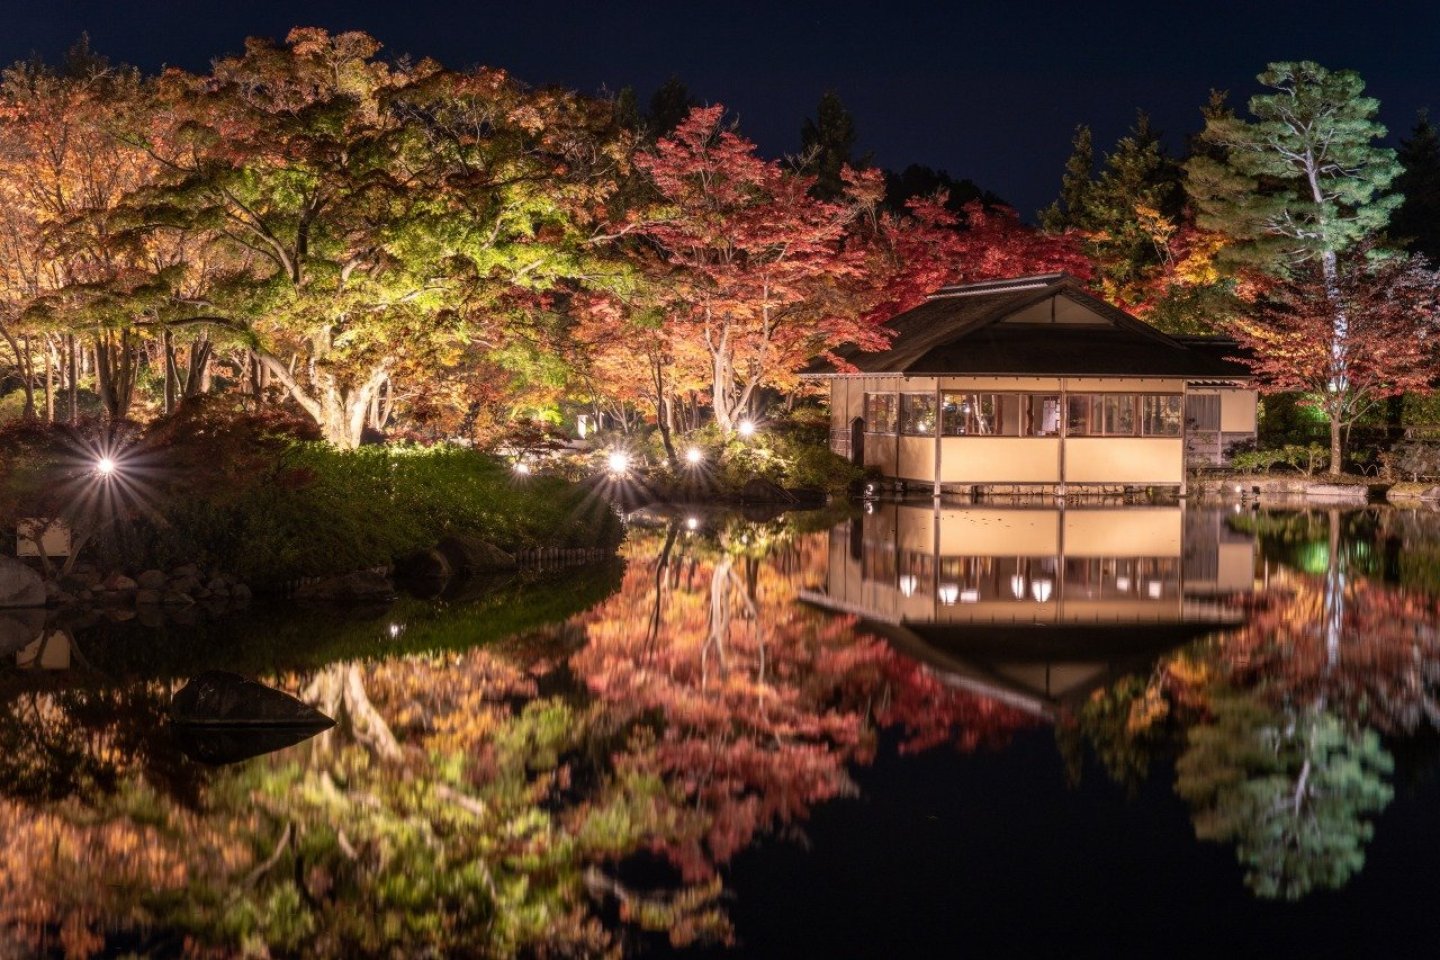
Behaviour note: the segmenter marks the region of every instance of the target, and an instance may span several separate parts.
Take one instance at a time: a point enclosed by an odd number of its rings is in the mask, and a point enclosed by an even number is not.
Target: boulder
[[[442,539],[436,548],[449,563],[453,571],[466,576],[515,569],[517,565],[514,557],[484,539],[459,535],[453,535]]]
[[[168,578],[164,572],[156,569],[151,569],[142,572],[135,578],[138,586],[143,589],[152,590],[160,590],[166,585]]]
[[[741,500],[747,502],[780,503],[794,503],[796,499],[791,493],[771,481],[758,477],[753,477],[741,488],[740,495]]]
[[[42,607],[46,604],[47,596],[44,581],[38,573],[23,563],[10,557],[0,556],[0,608],[35,607]]]
[[[43,610],[18,608],[0,611],[0,656],[8,656],[22,649],[40,636],[45,628],[45,614]]]
[[[176,567],[171,570],[170,575],[173,578],[199,578],[199,569],[197,565],[193,564],[185,564]]]
[[[440,581],[449,579],[453,572],[451,564],[444,553],[437,549],[432,548],[416,551],[398,558],[395,563],[395,576],[401,580]]]
[[[304,726],[326,728],[335,725],[333,720],[313,707],[284,692],[236,674],[220,671],[208,671],[195,677],[171,699],[171,718],[176,724],[234,726]]]
[[[200,588],[200,583],[197,577],[191,575],[173,576],[168,582],[168,589],[175,592],[190,594]]]
[[[205,589],[209,591],[211,595],[221,597],[228,597],[231,592],[229,581],[222,577],[213,577],[206,585]]]
[[[194,603],[193,598],[186,593],[172,589],[167,589],[161,595],[161,603],[168,606],[187,606]]]
[[[238,602],[248,602],[252,596],[252,591],[248,586],[242,583],[236,583],[231,590],[231,599]]]
[[[395,598],[394,586],[386,576],[372,571],[356,571],[351,573],[324,578],[318,581],[303,584],[294,591],[294,598],[333,601],[385,601]]]
[[[162,594],[160,589],[141,587],[136,593],[134,598],[137,606],[152,606],[160,604],[162,600]]]
[[[122,593],[136,590],[138,585],[135,580],[118,572],[115,572],[104,578],[100,585],[101,589],[107,592]]]

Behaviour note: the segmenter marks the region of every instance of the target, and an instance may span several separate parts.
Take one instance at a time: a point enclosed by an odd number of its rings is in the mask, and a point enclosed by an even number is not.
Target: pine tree
[[[1089,195],[1093,185],[1094,157],[1091,131],[1088,125],[1077,125],[1074,135],[1072,153],[1066,164],[1059,199],[1039,215],[1042,227],[1049,232],[1059,232],[1068,228],[1085,228],[1084,220],[1087,214]]]
[[[1131,131],[1117,142],[1113,151],[1107,156],[1098,179],[1086,190],[1085,207],[1079,225],[1092,233],[1091,251],[1111,295],[1128,300],[1137,299],[1130,290],[1153,270],[1161,265],[1167,253],[1156,239],[1157,224],[1166,224],[1169,230],[1178,224],[1183,198],[1178,164],[1167,154],[1158,132],[1151,125],[1148,115],[1141,110]]]
[[[1395,181],[1396,191],[1405,198],[1391,219],[1390,235],[1412,252],[1422,254],[1433,262],[1440,261],[1440,134],[1430,122],[1427,115],[1422,112],[1408,139],[1401,140],[1398,156],[1402,171]]]
[[[650,139],[655,140],[668,135],[683,121],[688,117],[691,109],[700,104],[691,96],[685,84],[676,76],[672,75],[652,96],[646,118],[647,133]]]
[[[852,153],[856,139],[853,117],[835,92],[831,91],[823,94],[817,106],[815,119],[806,118],[801,129],[802,156],[805,162],[805,170],[818,178],[811,192],[817,198],[831,200],[841,196],[846,188],[841,173],[843,167],[854,164]]]
[[[1231,238],[1226,252],[1280,276],[1296,264],[1318,259],[1328,279],[1335,275],[1337,256],[1384,229],[1400,198],[1386,192],[1400,171],[1393,151],[1376,145],[1387,131],[1374,119],[1380,103],[1363,95],[1364,81],[1353,71],[1332,71],[1309,61],[1274,63],[1257,79],[1275,92],[1254,96],[1249,103],[1252,122],[1218,111],[1209,117],[1198,142],[1208,149],[1191,157],[1185,166],[1187,192],[1196,205],[1198,225]]]
[[[1380,234],[1401,198],[1386,192],[1401,170],[1393,151],[1376,143],[1387,131],[1375,119],[1380,102],[1362,95],[1365,83],[1355,71],[1331,71],[1312,61],[1272,63],[1257,79],[1274,92],[1253,96],[1248,105],[1252,122],[1219,112],[1208,118],[1199,141],[1211,149],[1191,157],[1186,166],[1186,189],[1197,209],[1197,226],[1226,236],[1222,258],[1251,264],[1280,278],[1307,264],[1317,263],[1330,307],[1336,391],[1346,391],[1349,320],[1340,287],[1340,256]]]

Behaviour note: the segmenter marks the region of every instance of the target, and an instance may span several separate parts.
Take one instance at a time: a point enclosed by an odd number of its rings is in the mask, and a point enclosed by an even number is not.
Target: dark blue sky
[[[1116,2],[871,3],[853,2],[627,2],[575,3],[408,0],[321,2],[258,0],[1,0],[0,61],[9,62],[37,52],[55,58],[84,30],[101,53],[153,70],[166,64],[201,70],[216,55],[237,51],[246,35],[281,36],[294,24],[368,30],[393,52],[432,56],[451,66],[497,65],[532,83],[559,83],[587,92],[633,84],[644,99],[673,72],[702,100],[725,103],[739,115],[744,131],[772,155],[797,149],[799,125],[825,89],[835,89],[856,116],[862,149],[885,167],[920,162],[969,178],[1013,202],[1027,219],[1054,197],[1075,123],[1090,122],[1103,150],[1129,125],[1136,107],[1146,108],[1176,146],[1198,125],[1198,109],[1213,86],[1248,97],[1256,73],[1271,59],[1309,59],[1359,70],[1382,102],[1382,118],[1395,134],[1407,132],[1419,107],[1440,106],[1440,2]]]

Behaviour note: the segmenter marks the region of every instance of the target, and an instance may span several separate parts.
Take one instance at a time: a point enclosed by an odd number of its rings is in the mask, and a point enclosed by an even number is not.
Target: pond
[[[764,517],[658,510],[632,516],[621,562],[547,570],[376,608],[333,609],[277,603],[125,619],[7,620],[0,678],[0,935],[26,956],[797,956],[1409,954],[1440,938],[1440,912],[1430,910],[1440,826],[1440,514],[1375,507],[1361,510],[1005,505],[871,502],[861,510]],[[330,730],[247,760],[220,764],[169,724],[171,699],[192,676],[230,670],[299,696],[338,721]]]

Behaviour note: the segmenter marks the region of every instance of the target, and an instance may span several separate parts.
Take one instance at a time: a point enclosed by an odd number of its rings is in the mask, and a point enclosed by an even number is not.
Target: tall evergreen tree
[[[1401,198],[1386,192],[1400,171],[1394,152],[1377,144],[1387,131],[1375,118],[1380,102],[1362,95],[1365,83],[1355,71],[1331,71],[1313,61],[1272,63],[1257,79],[1274,92],[1253,96],[1248,105],[1253,121],[1221,115],[1208,118],[1200,141],[1224,152],[1221,160],[1202,152],[1186,163],[1186,188],[1197,209],[1197,224],[1229,238],[1221,254],[1281,276],[1298,266],[1317,262],[1331,307],[1337,377],[1335,389],[1344,390],[1347,373],[1343,345],[1348,342],[1348,319],[1339,283],[1339,257],[1382,231]]]
[[[830,200],[840,197],[844,192],[845,186],[841,173],[843,167],[855,164],[852,154],[856,139],[853,117],[835,92],[827,91],[822,96],[817,106],[815,119],[806,118],[801,129],[802,156],[805,160],[806,170],[817,178],[811,193],[818,198]]]
[[[1086,124],[1077,125],[1072,144],[1072,152],[1065,166],[1059,199],[1040,214],[1041,227],[1050,232],[1059,232],[1067,228],[1083,227],[1093,182],[1095,164],[1091,130]]]
[[[1392,237],[1412,252],[1422,254],[1432,261],[1440,261],[1440,133],[1430,122],[1426,114],[1422,112],[1408,139],[1401,139],[1398,158],[1402,171],[1395,181],[1396,191],[1403,196],[1403,201],[1392,217],[1390,231]]]
[[[1167,154],[1158,132],[1152,127],[1148,115],[1141,110],[1133,127],[1107,156],[1099,177],[1086,192],[1084,212],[1077,226],[1092,232],[1092,253],[1100,268],[1102,279],[1113,288],[1113,293],[1132,301],[1128,289],[1141,281],[1154,268],[1160,266],[1166,254],[1156,235],[1157,224],[1176,225],[1184,201],[1178,163]]]
[[[1230,238],[1226,253],[1282,275],[1293,265],[1319,260],[1328,283],[1335,277],[1337,256],[1384,229],[1400,198],[1386,192],[1400,171],[1394,151],[1377,145],[1386,129],[1375,120],[1380,102],[1362,95],[1365,82],[1353,70],[1331,71],[1313,62],[1274,62],[1257,79],[1272,91],[1249,100],[1250,122],[1222,112],[1208,117],[1199,142],[1212,150],[1192,156],[1185,166],[1187,191],[1197,207],[1197,223]]]
[[[686,85],[677,76],[673,75],[652,95],[646,117],[647,134],[652,140],[667,136],[682,122],[688,117],[691,110],[699,104],[690,94]]]

